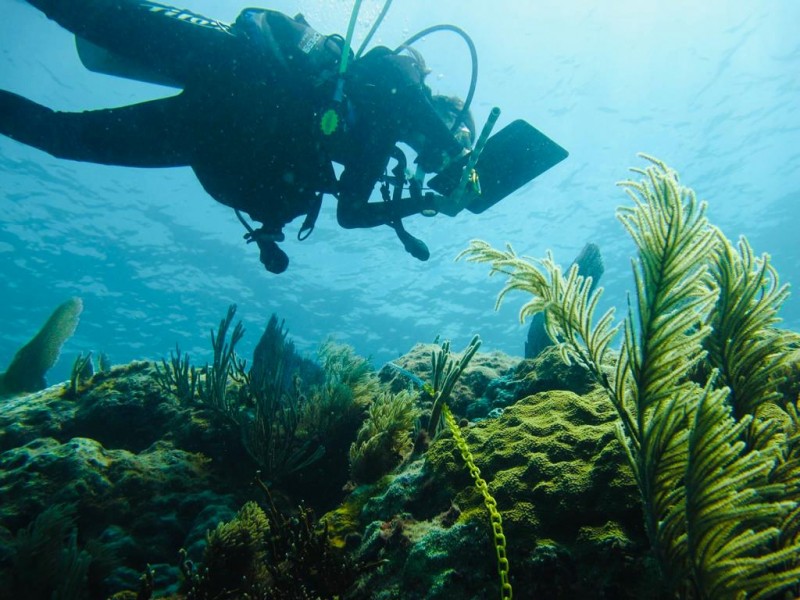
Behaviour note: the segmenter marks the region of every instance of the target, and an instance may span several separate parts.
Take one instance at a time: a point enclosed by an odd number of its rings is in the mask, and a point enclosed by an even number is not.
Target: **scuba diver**
[[[405,231],[401,219],[416,214],[456,214],[478,195],[474,155],[475,128],[467,105],[456,98],[436,96],[425,83],[426,68],[421,55],[405,44],[396,50],[378,46],[361,55],[375,26],[356,54],[349,49],[358,8],[354,10],[346,38],[318,33],[299,15],[293,18],[272,10],[247,8],[230,24],[146,0],[26,0],[74,35],[81,60],[92,70],[173,86],[182,90],[176,95],[123,107],[72,113],[55,111],[8,91],[0,90],[0,133],[59,158],[112,165],[150,168],[190,166],[206,191],[217,201],[233,208],[248,231],[245,238],[259,246],[261,263],[272,273],[284,272],[290,259],[277,244],[285,239],[283,227],[298,216],[306,215],[297,239],[305,239],[313,229],[324,193],[337,197],[337,221],[344,229],[391,225],[410,254],[423,261],[430,256],[425,244]],[[448,193],[422,192],[424,173],[449,171],[450,175],[439,187]],[[407,178],[405,155],[396,145],[402,141],[415,151],[418,176]],[[469,167],[473,184],[468,193],[453,193]],[[369,201],[377,182],[382,182],[380,201]],[[253,229],[240,213],[245,212],[262,226]],[[476,64],[473,46],[473,80],[468,99],[474,91]],[[386,170],[392,158],[398,162],[390,177]],[[332,162],[344,166],[337,181]],[[401,197],[407,183],[411,196]]]

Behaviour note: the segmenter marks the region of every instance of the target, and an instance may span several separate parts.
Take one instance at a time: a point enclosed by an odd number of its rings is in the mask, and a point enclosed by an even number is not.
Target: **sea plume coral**
[[[756,451],[746,441],[745,430],[754,418],[750,411],[775,398],[775,374],[788,355],[788,338],[775,329],[776,313],[786,295],[766,257],[755,259],[745,239],[737,250],[705,217],[705,204],[662,162],[646,156],[650,166],[635,170],[643,179],[621,182],[634,205],[620,208],[617,215],[637,245],[638,255],[633,264],[635,299],[622,325],[614,325],[612,309],[593,322],[602,289],[591,292],[591,280],[581,277],[574,266],[565,276],[550,255],[538,262],[519,257],[509,248],[502,252],[476,240],[462,255],[472,261],[492,263],[492,272],[508,276],[497,303],[511,290],[522,290],[534,296],[521,310],[521,318],[543,311],[547,330],[565,360],[581,362],[602,385],[618,414],[618,433],[639,488],[648,536],[663,579],[663,595],[690,598],[765,598],[797,586],[800,575],[797,537],[782,535],[782,529],[796,511],[800,481],[793,456],[795,440],[785,412],[781,418],[762,419],[757,427],[762,444]],[[621,326],[623,339],[615,369],[604,367],[610,344]],[[704,386],[693,380],[698,372],[709,373]]]

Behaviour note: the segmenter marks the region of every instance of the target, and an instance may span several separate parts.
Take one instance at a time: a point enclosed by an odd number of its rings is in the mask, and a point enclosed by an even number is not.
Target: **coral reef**
[[[451,355],[449,342],[418,345],[377,373],[350,348],[326,341],[313,361],[297,355],[282,322],[271,316],[249,366],[236,351],[245,331],[232,306],[211,335],[214,362],[198,368],[179,350],[157,365],[143,361],[90,372],[79,358],[71,383],[5,399],[0,419],[0,593],[16,598],[209,599],[213,598],[365,600],[510,597],[525,598],[679,598],[689,600],[794,597],[800,593],[800,336],[777,328],[779,308],[787,294],[766,256],[757,257],[745,239],[734,245],[706,221],[704,207],[666,165],[652,158],[640,181],[623,182],[634,204],[618,214],[639,249],[634,265],[635,295],[623,323],[615,324],[612,310],[594,319],[601,291],[574,266],[565,274],[550,256],[536,262],[476,241],[465,254],[509,278],[500,300],[513,289],[531,294],[521,317],[539,314],[551,344],[529,360],[478,351],[477,335],[460,356]],[[619,351],[611,346],[621,332]]]
[[[191,403],[180,402],[163,388],[154,364],[139,362],[100,372],[84,382],[76,399],[66,395],[64,385],[11,400],[0,418],[0,488],[5,499],[1,523],[10,533],[22,530],[52,503],[74,503],[79,549],[107,558],[90,563],[87,586],[97,596],[125,589],[137,590],[142,572],[150,573],[150,585],[163,592],[177,592],[180,547],[201,570],[208,541],[206,532],[231,519],[246,502],[264,497],[249,483],[256,468],[230,421],[195,397]],[[411,457],[392,473],[399,454],[407,453],[409,423],[405,416],[389,455],[378,453],[382,475],[375,484],[356,487],[340,508],[323,519],[329,526],[329,542],[351,552],[362,565],[370,565],[354,590],[369,589],[388,598],[392,589],[418,589],[403,578],[428,573],[418,585],[442,585],[442,593],[496,589],[495,561],[485,509],[450,435],[443,432],[424,456]],[[511,499],[534,490],[507,471],[515,464],[521,473],[531,468],[529,452],[543,452],[552,445],[554,465],[565,464],[562,454],[569,451],[567,438],[558,446],[540,429],[527,434],[523,426],[508,427],[517,412],[526,410],[528,400],[505,411],[509,414],[463,431],[505,519],[515,582],[528,585],[527,543],[535,531],[551,539],[537,553],[558,549],[552,560],[571,559],[576,536],[558,534],[559,524],[545,525],[552,514],[565,523],[587,485],[550,483],[549,503],[535,510],[532,498]],[[352,354],[332,349],[326,360],[340,398],[410,398],[407,379],[397,395],[362,378],[370,372]],[[520,361],[497,353],[477,354],[455,385],[465,407],[487,393],[502,374],[508,376]],[[557,394],[542,403],[536,418],[545,429],[559,410],[570,410],[576,427],[585,414],[575,410],[576,403]],[[337,481],[336,471],[319,470],[316,463],[299,473],[320,489]],[[581,462],[598,453],[600,470],[615,471],[608,453],[587,442]],[[544,381],[549,351],[525,368],[529,380]],[[272,492],[289,513],[294,501],[283,497],[304,488],[295,482]],[[586,521],[586,531],[623,531],[631,526]],[[358,428],[327,444],[339,443],[345,460]],[[547,376],[556,388],[575,388],[566,369],[561,376]],[[398,361],[413,367],[415,356],[426,354],[426,366],[436,345],[420,353],[416,349]],[[381,412],[380,401],[359,412],[365,428],[369,411]],[[564,585],[580,568],[574,564],[559,581]],[[342,382],[365,384],[345,393]],[[349,477],[346,462],[338,486]],[[314,529],[310,514],[306,514],[307,528]],[[524,393],[525,379],[521,379],[518,393]],[[355,362],[357,378],[347,367]],[[540,477],[552,479],[549,468]],[[591,473],[589,465],[576,470]],[[611,489],[626,489],[623,482]]]
[[[140,593],[146,598],[146,589],[166,592],[177,588],[180,550],[185,548],[187,560],[201,562],[208,543],[206,533],[258,494],[250,482],[261,464],[241,435],[238,424],[252,407],[250,375],[229,345],[226,364],[219,360],[218,374],[226,373],[225,402],[210,402],[177,381],[205,383],[210,367],[195,370],[179,352],[170,363],[137,362],[82,377],[79,385],[63,384],[32,394],[6,399],[0,417],[0,492],[4,500],[0,517],[0,577],[13,582],[45,579],[37,573],[45,564],[18,560],[20,540],[54,504],[71,506],[74,516],[69,525],[79,543],[57,540],[70,556],[91,555],[88,569],[79,574],[80,596],[101,597],[139,588],[143,572],[146,584]],[[308,476],[306,488],[294,481],[277,495],[308,499],[327,509],[335,505],[348,478],[348,449],[377,388],[377,379],[366,361],[345,347],[326,343],[321,352],[322,367],[295,356],[287,345],[267,362],[281,359],[302,367],[286,377],[292,386],[297,385],[297,372],[304,373],[312,385],[303,389],[302,403],[290,408],[299,414],[295,435],[318,446],[325,440],[327,462],[321,471]],[[265,335],[282,338],[273,320]],[[224,332],[213,340],[216,345],[229,343]],[[330,487],[334,494],[315,494]],[[54,593],[56,584],[42,583]],[[307,527],[314,520],[306,514]]]
[[[201,598],[207,589],[231,589],[228,578],[202,578],[222,556],[210,557],[209,541],[234,540],[234,524],[208,535],[223,523],[233,523],[245,503],[258,500],[268,520],[284,524],[280,547],[289,562],[278,561],[262,549],[235,564],[261,583],[251,589],[253,598],[303,597],[299,589],[277,592],[273,568],[302,580],[311,597],[355,598],[483,598],[497,595],[496,559],[486,509],[451,435],[444,429],[423,454],[415,454],[398,463],[381,463],[379,480],[354,488],[339,507],[324,516],[321,530],[308,509],[297,510],[290,486],[272,489],[273,503],[250,484],[256,466],[220,413],[202,405],[184,405],[162,392],[153,363],[135,363],[93,375],[76,399],[66,397],[62,386],[13,400],[8,413],[0,415],[0,489],[5,499],[1,523],[9,532],[23,532],[50,503],[75,505],[73,530],[79,532],[73,554],[91,553],[86,586],[93,598],[139,588],[141,573],[148,573],[140,599],[155,590],[180,598]],[[470,365],[502,365],[495,379],[468,378],[469,366],[456,384],[465,406],[503,384],[511,397],[522,397],[496,416],[463,426],[461,431],[502,515],[515,597],[585,598],[646,598],[656,579],[648,569],[647,542],[636,483],[615,430],[616,413],[598,385],[587,387],[588,373],[578,365],[553,370],[558,348],[550,348],[532,362],[496,354],[475,354]],[[308,557],[330,556],[333,565],[350,556],[346,573],[327,571],[332,587],[308,572],[308,560],[292,555],[292,540],[305,540]],[[14,535],[0,535],[0,568],[10,569]],[[797,465],[799,419],[794,419],[794,446],[786,449],[784,472]],[[414,366],[417,347],[397,362]],[[70,534],[63,534],[59,548],[70,548]],[[349,445],[358,437],[354,430],[345,439]],[[435,346],[427,346],[427,366]],[[186,548],[185,561],[179,560],[179,549]],[[179,590],[179,572],[187,583]],[[385,399],[397,396],[384,388]],[[270,540],[278,530],[270,524]],[[314,471],[316,464],[295,475]],[[253,505],[245,512],[258,516]]]

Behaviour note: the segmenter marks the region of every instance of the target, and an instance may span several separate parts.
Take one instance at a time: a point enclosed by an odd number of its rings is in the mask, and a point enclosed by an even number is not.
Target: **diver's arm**
[[[448,210],[447,199],[439,195],[429,192],[424,194],[418,193],[393,201],[378,201],[370,202],[376,183],[384,173],[388,162],[394,148],[394,141],[385,145],[391,150],[382,151],[380,144],[362,144],[350,164],[346,165],[338,183],[338,193],[337,220],[342,228],[368,228],[397,222],[401,219],[427,211],[444,213],[453,216],[457,213]],[[451,139],[449,132],[445,126],[445,131]]]
[[[430,93],[423,83],[424,76],[410,57],[397,55],[385,49],[376,48],[355,63],[348,85],[349,98],[354,102],[357,120],[350,132],[346,159],[341,161],[345,167],[339,181],[337,219],[343,228],[366,228],[389,224],[424,211],[436,211],[442,198],[431,195],[419,195],[392,202],[369,202],[376,183],[383,174],[398,141],[411,141],[404,138],[418,132],[425,137],[425,155],[416,161],[428,172],[439,170],[447,161],[461,154],[462,147],[436,112],[430,99]]]
[[[404,198],[398,201],[390,201],[370,202],[369,198],[372,193],[376,179],[371,182],[359,181],[360,185],[355,185],[357,181],[349,180],[344,172],[340,181],[340,189],[338,194],[337,219],[340,226],[344,228],[368,228],[390,224],[404,218],[430,210],[435,210],[435,202],[433,197],[424,195],[417,198]]]

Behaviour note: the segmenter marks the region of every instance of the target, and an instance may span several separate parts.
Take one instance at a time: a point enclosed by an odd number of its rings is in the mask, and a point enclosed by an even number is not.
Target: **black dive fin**
[[[75,40],[77,52],[84,67],[93,72],[110,75],[143,82],[178,88],[183,88],[182,84],[162,74],[147,68],[134,61],[109,51],[81,37],[76,35]]]
[[[481,193],[466,209],[478,215],[521,187],[565,159],[569,155],[565,149],[523,120],[516,120],[489,138],[480,156],[475,168],[478,174]],[[463,161],[454,164],[430,180],[427,185],[437,193],[447,196],[454,191],[460,179],[464,165]]]

